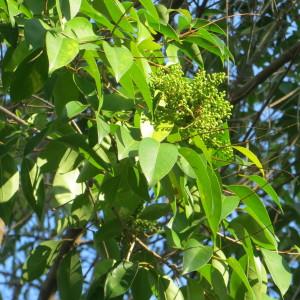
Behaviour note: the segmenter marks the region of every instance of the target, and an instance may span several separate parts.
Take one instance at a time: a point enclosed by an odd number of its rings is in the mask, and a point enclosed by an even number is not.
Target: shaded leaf
[[[65,300],[79,300],[81,297],[83,281],[82,271],[80,259],[78,254],[74,252],[70,252],[63,258],[59,266],[57,273],[57,280],[58,290],[60,295],[60,299]]]
[[[104,293],[106,298],[109,299],[119,296],[125,293],[131,286],[137,273],[138,265],[131,262],[127,262],[125,261],[118,264],[107,276],[105,283],[104,289]]]
[[[189,148],[180,148],[179,153],[186,159],[193,169],[194,172],[197,177],[197,184],[199,189],[201,202],[203,206],[208,222],[214,234],[217,232],[220,219],[221,215],[222,204],[221,195],[221,191],[218,180],[214,172],[207,167],[207,164],[203,157],[193,150]]]
[[[251,295],[255,300],[255,295],[249,282],[247,278],[243,269],[240,264],[236,259],[231,257],[232,258],[228,258],[227,261],[229,265],[239,277]]]
[[[32,251],[28,257],[23,267],[23,280],[27,281],[31,281],[38,278],[47,271],[47,270],[51,265],[57,254],[58,248],[60,244],[60,241],[51,240],[43,242]]]
[[[15,72],[14,72],[10,89],[10,94],[13,101],[19,101],[29,97],[33,94],[39,91],[44,85],[48,77],[48,61],[46,56],[44,52],[40,51],[35,51],[20,64]]]
[[[22,163],[21,172],[21,179],[22,187],[24,194],[32,208],[35,211],[39,218],[43,217],[42,216],[45,197],[43,177],[40,166],[38,166],[37,162],[33,162],[25,158]]]

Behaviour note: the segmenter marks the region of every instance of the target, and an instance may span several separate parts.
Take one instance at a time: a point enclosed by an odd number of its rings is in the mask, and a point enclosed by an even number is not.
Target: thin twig
[[[29,124],[25,121],[10,111],[4,107],[0,105],[0,111],[1,111],[5,114],[9,116],[14,120],[20,124],[23,125],[28,126]]]

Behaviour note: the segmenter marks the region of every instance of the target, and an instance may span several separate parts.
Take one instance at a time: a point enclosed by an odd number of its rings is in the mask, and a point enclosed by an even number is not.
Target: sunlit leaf
[[[53,34],[49,31],[46,35],[46,46],[49,62],[49,73],[51,74],[56,70],[60,68],[69,64],[77,55],[79,51],[79,46],[78,42],[73,39],[64,36],[60,34]]]
[[[115,47],[111,47],[107,42],[103,42],[103,48],[106,56],[112,68],[117,82],[119,82],[122,77],[131,67],[133,63],[133,57],[129,49],[124,46],[119,47],[113,46]]]
[[[212,256],[213,252],[213,251],[212,247],[203,245],[195,239],[191,239],[186,242],[183,252],[184,250],[183,259],[183,273],[187,273],[198,270],[200,268],[208,262]]]
[[[265,262],[274,282],[279,289],[283,298],[284,294],[285,295],[291,284],[292,278],[292,276],[288,265],[283,257],[279,254],[274,251],[267,250],[262,248],[261,251],[263,255]]]
[[[175,145],[165,143],[161,143],[151,138],[146,138],[141,141],[139,148],[139,158],[142,170],[145,175],[150,186],[155,185],[156,183],[170,172],[177,160],[178,151]]]

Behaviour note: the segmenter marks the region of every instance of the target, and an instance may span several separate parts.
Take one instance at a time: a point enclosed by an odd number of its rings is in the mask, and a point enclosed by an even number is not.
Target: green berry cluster
[[[220,84],[224,82],[226,75],[223,73],[208,74],[204,71],[200,69],[193,79],[185,77],[180,65],[173,65],[169,67],[159,69],[151,76],[151,87],[153,96],[156,104],[154,118],[155,116],[155,123],[170,122],[174,124],[180,132],[183,138],[192,136],[199,135],[208,147],[218,149],[225,146],[223,138],[220,138],[224,131],[223,127],[224,123],[231,115],[232,106],[226,98],[226,93],[219,90]],[[224,148],[224,152],[229,151],[230,148]]]
[[[138,235],[141,234],[145,233],[152,234],[156,233],[159,229],[157,222],[148,220],[145,220],[138,218],[131,220],[133,221],[130,227],[132,228],[131,231]]]

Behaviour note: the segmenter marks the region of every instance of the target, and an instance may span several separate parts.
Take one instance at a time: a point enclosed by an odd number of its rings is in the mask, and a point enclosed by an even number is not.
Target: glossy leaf
[[[77,183],[76,181],[79,175],[79,171],[76,169],[67,173],[62,173],[59,169],[55,176],[53,182],[53,191],[55,199],[58,205],[63,205],[68,203],[76,197],[84,192],[84,189],[83,184]]]
[[[270,183],[268,183],[266,179],[260,176],[256,175],[250,175],[249,178],[260,186],[260,188],[264,190],[272,199],[278,206],[281,210],[282,212],[282,207],[280,203],[280,200],[278,195]]]
[[[256,165],[259,170],[262,174],[264,176],[265,176],[264,169],[261,163],[257,157],[252,151],[247,148],[239,146],[233,146],[233,148],[237,150],[241,153],[245,155],[252,163]]]
[[[240,200],[240,198],[236,196],[223,196],[222,199],[222,210],[221,219],[224,219],[230,214],[238,207]]]
[[[159,276],[157,285],[158,287],[159,299],[166,300],[184,300],[182,293],[178,286],[169,278],[166,276]]]
[[[265,207],[260,199],[255,192],[254,192],[249,188],[245,186],[235,186],[231,185],[233,186],[229,186],[229,189],[237,195],[239,196],[241,201],[246,204],[246,206],[245,210],[260,224],[265,227],[267,231],[274,233],[274,231],[271,220]]]
[[[209,262],[213,254],[213,250],[212,247],[203,245],[195,239],[191,239],[186,242],[183,252],[184,250],[183,259],[183,273],[187,273],[191,272],[196,271]]]
[[[290,286],[292,278],[289,267],[288,266],[284,258],[280,255],[274,251],[272,251],[265,249],[261,249],[264,259],[265,262],[274,282],[279,289],[283,298],[287,291]]]
[[[255,295],[249,282],[247,278],[243,269],[238,261],[234,258],[228,258],[227,261],[229,265],[239,277],[247,289],[254,299],[255,299]]]
[[[125,46],[117,47],[116,46],[112,47],[106,42],[103,42],[103,46],[104,52],[111,66],[117,82],[121,81],[120,80],[129,70],[133,64],[133,57],[130,51]]]
[[[178,151],[175,145],[168,144],[164,143],[160,143],[155,140],[151,138],[146,138],[141,141],[139,148],[139,157],[140,163],[142,170],[145,175],[148,182],[150,186],[154,185],[165,176],[170,172],[177,160],[178,155]]]
[[[73,19],[77,14],[78,13],[81,6],[81,0],[60,0],[61,9],[63,17],[67,20]]]
[[[125,261],[118,264],[107,276],[105,283],[104,289],[104,293],[106,298],[109,299],[119,296],[125,293],[131,286],[133,282],[137,272],[137,265],[131,262],[127,262]]]
[[[220,219],[221,215],[222,203],[220,189],[219,185],[218,180],[213,172],[208,170],[205,160],[196,152],[189,148],[180,148],[179,153],[186,159],[193,169],[194,172],[197,177],[197,184],[199,188],[200,196],[203,207],[209,224],[213,232],[216,233]]]
[[[150,0],[140,0],[141,3],[145,8],[155,19],[157,22],[159,19],[159,17],[155,7],[152,1]]]
[[[51,74],[56,70],[69,64],[77,55],[79,51],[79,46],[78,42],[73,39],[64,36],[60,34],[53,34],[49,31],[46,35],[46,45],[47,53],[49,61],[49,73]]]
[[[88,19],[81,17],[76,17],[67,22],[65,26],[64,33],[65,34],[71,38],[75,39],[76,40],[81,44],[89,42],[97,41],[98,40],[98,36],[94,33],[92,23],[90,23]]]
[[[77,116],[81,113],[86,110],[88,106],[81,103],[82,102],[76,101],[71,101],[67,103],[65,107],[65,115],[70,119],[71,119]]]
[[[15,163],[15,162],[11,156],[7,155],[0,157],[0,168],[1,172],[0,173],[0,203],[3,203],[11,200],[15,194],[16,194],[19,189],[19,172]]]

